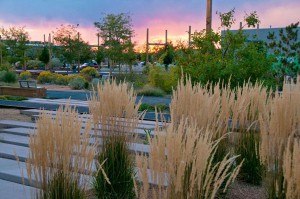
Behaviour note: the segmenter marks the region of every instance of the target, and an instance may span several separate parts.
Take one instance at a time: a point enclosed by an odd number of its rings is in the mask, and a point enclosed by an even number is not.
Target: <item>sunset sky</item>
[[[134,40],[140,45],[145,43],[146,28],[150,28],[150,41],[156,41],[164,38],[164,32],[167,28],[169,34],[168,38],[174,41],[179,40],[187,40],[188,36],[187,31],[190,24],[192,27],[192,31],[205,29],[205,24],[206,0],[0,0],[0,27],[7,28],[11,26],[26,26],[25,29],[29,32],[31,40],[43,41],[43,34],[49,34],[62,24],[79,24],[79,32],[82,33],[84,39],[91,44],[97,44],[97,39],[95,35],[97,30],[92,23],[98,21],[106,14],[128,13],[132,18],[133,27],[135,31],[135,35]],[[261,21],[260,28],[279,27],[283,27],[292,23],[300,20],[300,0],[213,0],[213,28],[216,29],[221,25],[216,12],[226,12],[235,7],[236,12],[235,16],[237,20],[236,26],[232,28],[238,27],[239,21],[242,21],[245,14],[256,10]]]

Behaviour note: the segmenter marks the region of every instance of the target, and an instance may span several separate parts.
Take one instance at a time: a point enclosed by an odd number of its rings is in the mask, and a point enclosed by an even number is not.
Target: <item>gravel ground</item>
[[[19,109],[9,108],[0,108],[0,120],[15,120],[27,122],[32,122],[31,117],[24,115],[20,114],[20,110]]]

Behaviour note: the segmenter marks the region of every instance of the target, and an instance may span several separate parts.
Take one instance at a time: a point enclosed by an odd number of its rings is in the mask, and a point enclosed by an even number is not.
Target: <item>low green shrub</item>
[[[37,78],[37,82],[40,83],[44,84],[45,83],[54,83],[56,79],[58,74],[54,73],[52,73],[49,71],[43,71],[45,72],[41,72]]]
[[[43,63],[39,60],[29,60],[27,63],[27,68],[30,69],[37,69],[41,67],[39,66],[43,66]]]
[[[0,64],[0,71],[8,71],[12,69],[11,63],[10,65],[8,62],[3,62],[5,63]]]
[[[27,80],[31,78],[32,76],[32,74],[28,71],[24,71],[20,73],[19,78],[19,79],[23,80]]]
[[[146,111],[144,110],[151,111],[155,111],[155,106],[157,110],[159,112],[164,112],[169,110],[169,107],[167,105],[163,104],[149,105],[151,104],[142,103],[139,108],[139,111]]]
[[[87,81],[89,82],[94,78],[99,76],[98,73],[97,69],[92,67],[88,67],[84,68],[81,72],[80,70],[80,75],[84,77],[86,80]]]
[[[123,82],[125,81],[133,84],[134,89],[140,89],[144,87],[147,84],[148,80],[148,76],[144,74],[130,73],[125,73],[127,74],[122,73],[118,74],[117,74],[113,77],[115,77],[117,82]]]
[[[1,71],[0,74],[0,81],[8,83],[13,83],[17,81],[17,76],[14,72],[10,71]]]
[[[70,77],[66,75],[59,74],[56,76],[55,83],[55,84],[60,85],[68,85],[70,80]]]
[[[22,96],[14,96],[4,95],[0,95],[0,100],[5,100],[20,101],[27,100],[27,98]]]
[[[172,88],[176,86],[178,81],[176,71],[174,67],[170,67],[170,69],[169,71],[165,71],[161,66],[156,65],[152,65],[151,67],[150,65],[149,76],[149,81],[151,86],[160,88],[161,89],[167,93],[171,93],[172,92]]]
[[[74,90],[78,90],[86,88],[88,86],[88,82],[86,82],[86,81],[83,77],[78,75],[73,75],[75,76],[71,76],[69,83],[69,87]]]
[[[152,96],[158,97],[162,97],[167,94],[162,90],[163,89],[153,87],[146,85],[144,88],[137,91],[137,95]]]
[[[103,171],[105,172],[110,182],[109,184],[101,172],[100,172],[95,176],[93,181],[93,185],[97,198],[109,199],[124,198],[128,199],[135,198],[134,185],[133,179],[134,175],[134,165],[129,153],[126,142],[126,137],[119,135],[114,135],[106,138],[102,148],[102,152],[98,154],[97,158],[97,162],[100,163],[105,162],[102,166]],[[98,170],[99,168],[98,163],[96,166]]]

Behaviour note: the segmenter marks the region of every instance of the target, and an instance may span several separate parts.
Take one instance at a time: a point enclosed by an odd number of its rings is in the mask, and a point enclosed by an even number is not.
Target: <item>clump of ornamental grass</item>
[[[134,178],[133,165],[128,149],[127,142],[128,142],[135,137],[135,132],[141,115],[138,111],[141,101],[136,104],[136,95],[134,92],[133,87],[129,87],[127,83],[123,82],[117,84],[115,80],[110,81],[108,80],[102,85],[99,84],[91,96],[89,102],[89,107],[95,128],[96,134],[103,137],[103,144],[99,151],[97,158],[98,163],[107,160],[103,166],[103,170],[107,175],[111,183],[106,182],[104,177],[101,175],[96,175],[93,182],[94,187],[98,198],[134,198],[133,179]]]
[[[141,99],[136,105],[136,94],[132,86],[130,88],[126,82],[122,82],[117,84],[115,80],[108,80],[102,85],[98,84],[97,88],[95,88],[93,93],[90,97],[89,102],[89,110],[92,116],[94,127],[97,132],[102,134],[102,136],[109,136],[109,134],[121,133],[125,133],[129,136],[133,136],[139,121],[139,119],[143,115],[138,113],[139,108],[141,104]]]
[[[300,198],[300,146],[299,137],[295,138],[292,134],[289,138],[285,151],[283,159],[283,171],[285,190],[285,197],[291,199],[293,199]]]
[[[134,164],[132,159],[129,154],[126,142],[126,137],[123,135],[112,135],[107,138],[105,138],[101,149],[101,153],[98,154],[97,159],[98,162],[105,162],[102,167],[103,171],[106,173],[106,177],[100,173],[94,177],[93,181],[93,185],[97,198],[109,199],[122,198],[130,199],[135,197],[133,178],[135,174],[134,173]],[[98,165],[95,166],[99,169]],[[109,181],[106,180],[108,177]]]
[[[90,138],[89,134],[91,130],[91,123],[87,122],[83,133],[81,133],[82,127],[82,121],[80,120],[76,111],[68,105],[61,107],[57,110],[56,118],[53,119],[51,114],[44,112],[42,112],[36,124],[37,126],[35,133],[30,136],[29,141],[29,146],[30,150],[26,164],[28,176],[30,181],[39,183],[35,186],[41,187],[34,197],[38,198],[85,198],[85,193],[91,180],[93,160],[96,152],[96,145],[90,145],[91,138]]]
[[[193,123],[184,118],[177,124],[170,123],[165,130],[156,129],[153,138],[149,140],[149,144],[150,150],[149,155],[136,155],[136,163],[138,168],[138,177],[142,182],[141,186],[136,187],[136,194],[141,198],[147,198],[151,189],[153,198],[214,198],[223,184],[225,192],[230,183],[232,183],[238,174],[241,164],[232,169],[237,156],[231,157],[227,154],[220,162],[213,164],[213,161],[220,139],[214,141],[212,138],[213,133],[208,129],[200,129]],[[153,184],[155,188],[149,189]]]
[[[283,161],[284,151],[287,147],[288,139],[293,133],[299,134],[298,130],[300,127],[300,108],[299,104],[300,98],[300,84],[288,84],[284,83],[282,94],[276,94],[270,102],[270,106],[269,111],[266,111],[260,118],[261,141],[260,150],[261,158],[263,162],[266,166],[267,172],[267,176],[266,180],[268,188],[269,197],[278,198],[285,198],[284,181],[283,170],[284,170],[283,166],[284,160]],[[288,181],[290,179],[284,179]]]

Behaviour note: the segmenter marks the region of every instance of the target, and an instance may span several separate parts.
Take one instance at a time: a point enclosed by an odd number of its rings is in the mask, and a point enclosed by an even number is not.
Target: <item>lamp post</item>
[[[206,32],[207,34],[211,32],[212,28],[212,0],[207,0],[206,16]]]
[[[3,63],[2,58],[2,45],[1,34],[0,37],[0,65],[4,64]]]

